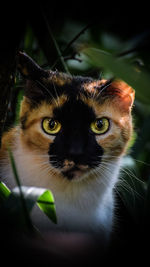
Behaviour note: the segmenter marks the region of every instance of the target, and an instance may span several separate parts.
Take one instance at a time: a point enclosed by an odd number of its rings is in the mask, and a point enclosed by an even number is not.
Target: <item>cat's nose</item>
[[[75,144],[69,148],[68,151],[67,155],[69,159],[74,161],[76,163],[80,163],[82,160],[84,156],[84,151],[82,146],[80,145],[79,147],[76,143],[76,146]]]
[[[86,147],[85,138],[84,136],[80,135],[76,132],[74,130],[74,134],[70,137],[68,141],[68,145],[66,147],[66,151],[68,159],[73,161],[77,164],[82,164],[82,162],[84,159]]]
[[[82,147],[71,147],[68,152],[69,155],[73,157],[75,157],[83,155],[83,151]]]

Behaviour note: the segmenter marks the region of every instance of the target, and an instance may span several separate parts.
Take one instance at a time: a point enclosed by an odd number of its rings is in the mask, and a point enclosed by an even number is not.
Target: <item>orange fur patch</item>
[[[45,152],[48,153],[50,142],[51,144],[53,140],[52,138],[48,138],[43,135],[43,134],[38,131],[38,128],[36,124],[34,124],[30,129],[21,132],[21,141],[23,145],[23,146],[27,147],[31,150],[35,149],[35,151],[41,151],[42,156]]]
[[[16,143],[16,139],[19,134],[19,129],[20,128],[16,127],[14,128],[13,128],[6,133],[3,134],[2,141],[1,149],[5,149],[3,150],[7,149],[7,146],[11,147],[15,147]]]
[[[109,118],[111,122],[110,129],[106,134],[101,135],[97,135],[96,139],[97,139],[98,144],[102,146],[105,152],[106,153],[115,156],[119,156],[125,153],[127,146],[129,140],[130,140],[132,132],[132,123],[131,112],[124,112],[124,109],[121,109],[119,105],[116,105],[116,102],[108,99],[105,100],[104,103],[100,105],[97,101],[91,98],[87,98],[82,95],[80,96],[82,100],[82,101],[86,103],[88,106],[92,107],[95,112],[97,118],[100,118],[105,117]]]
[[[83,84],[83,87],[85,91],[93,94],[96,92],[96,88],[102,86],[104,83],[105,85],[106,80],[102,79],[102,80],[95,81],[86,83]]]
[[[13,128],[6,133],[3,134],[2,139],[1,147],[0,152],[0,161],[4,159],[7,159],[8,161],[8,151],[7,153],[8,146],[12,151],[17,145],[17,139],[19,136],[20,132],[19,127],[14,127],[16,128]]]
[[[64,84],[68,84],[70,83],[72,79],[71,76],[67,75],[69,74],[62,73],[55,71],[56,72],[52,71],[49,71],[49,78],[43,78],[44,83],[47,84],[50,82],[54,83],[54,85],[61,86],[66,85]]]
[[[128,84],[121,80],[116,80],[112,82],[111,81],[110,85],[105,88],[104,91],[102,89],[102,98],[103,96],[103,95],[108,96],[110,96],[111,100],[111,101],[115,101],[115,105],[118,105],[122,111],[127,112],[132,107],[135,95],[135,93],[131,86],[128,85]],[[83,86],[84,90],[95,97],[101,96],[101,92],[100,87],[106,83],[108,81],[103,79],[103,80],[96,81],[85,83]],[[112,95],[113,97],[113,98],[111,97]],[[105,99],[101,100],[104,101],[104,100]]]
[[[26,129],[30,127],[32,124],[36,123],[41,120],[43,119],[41,118],[47,117],[52,118],[53,116],[53,112],[54,108],[59,107],[60,109],[67,100],[67,96],[65,95],[63,95],[58,98],[60,99],[53,99],[51,103],[47,103],[44,101],[37,107],[33,109],[32,107],[31,109],[30,101],[25,96],[24,98],[21,105],[20,116],[21,121],[24,117],[28,117],[26,118],[25,127]]]

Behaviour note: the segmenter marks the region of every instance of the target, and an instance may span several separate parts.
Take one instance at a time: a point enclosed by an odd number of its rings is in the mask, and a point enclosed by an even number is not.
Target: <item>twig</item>
[[[64,54],[69,48],[81,35],[82,33],[83,35],[85,31],[90,28],[93,23],[94,22],[91,22],[87,25],[76,35],[75,36],[67,45],[63,51],[62,54]]]
[[[83,34],[84,34],[85,31],[90,28],[93,23],[92,21],[91,23],[90,23],[83,28],[76,36],[75,34],[75,37],[70,41],[62,52],[62,54],[64,54],[76,40]]]
[[[60,60],[62,56],[63,57],[64,54],[76,40],[83,34],[84,34],[84,33],[88,28],[89,30],[89,27],[94,23],[92,22],[87,25],[76,35],[75,36],[67,45],[63,51],[62,50],[61,56],[60,58],[60,56],[57,58],[52,67],[53,68],[54,68],[59,60],[59,58]],[[80,61],[76,58],[72,58],[74,59]]]
[[[43,10],[42,14],[43,12],[43,17],[45,21],[49,34],[54,44],[58,54],[59,58],[60,59],[65,71],[69,74],[70,73],[66,64],[63,57],[58,45],[56,39],[55,39],[49,24],[44,12]]]
[[[75,60],[81,63],[83,61],[81,59],[76,57],[76,52],[72,53],[74,54],[68,56],[64,56],[64,60],[66,61],[67,60]]]

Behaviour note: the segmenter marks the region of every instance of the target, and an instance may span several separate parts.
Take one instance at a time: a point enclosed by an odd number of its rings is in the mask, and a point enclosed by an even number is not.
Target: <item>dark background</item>
[[[128,3],[124,1],[120,3],[89,2],[83,3],[69,2],[68,4],[56,2],[37,3],[33,4],[23,1],[16,4],[6,1],[5,6],[1,6],[0,27],[0,134],[16,121],[16,105],[21,88],[22,83],[16,72],[16,54],[18,50],[24,50],[40,64],[46,67],[52,67],[57,59],[57,64],[53,67],[60,71],[64,71],[64,67],[62,63],[59,59],[58,51],[50,33],[51,31],[61,51],[63,51],[68,44],[82,29],[86,28],[85,34],[79,34],[78,38],[62,53],[63,57],[74,59],[75,56],[78,57],[77,47],[88,42],[88,45],[93,46],[108,51],[114,55],[127,56],[128,64],[135,66],[138,70],[149,74],[150,68],[150,45],[149,4],[144,2]],[[143,261],[148,260],[149,223],[149,205],[150,195],[149,190],[150,168],[150,114],[149,105],[143,103],[140,99],[136,98],[135,105],[133,112],[134,116],[136,133],[136,140],[133,145],[127,158],[128,162],[126,166],[127,172],[125,176],[126,182],[124,188],[120,187],[115,191],[117,206],[116,210],[117,222],[117,227],[115,228],[111,246],[106,255],[101,250],[101,242],[92,237],[82,237],[82,234],[76,241],[74,236],[72,238],[66,234],[57,253],[53,253],[53,248],[49,250],[46,245],[29,236],[24,238],[21,233],[21,243],[20,240],[20,233],[18,234],[19,238],[16,238],[16,231],[11,231],[4,220],[1,230],[2,250],[4,254],[12,256],[7,261],[20,262],[20,256],[22,261],[28,262],[29,260],[37,264],[50,263],[52,262],[60,264],[63,262],[76,265],[82,262],[106,262],[112,261],[122,264],[129,261],[145,263]],[[94,77],[98,76],[101,71],[103,75],[109,75],[106,70],[98,70],[97,66],[81,69],[75,66],[71,67],[66,59],[66,63],[71,74],[91,75]],[[48,247],[58,246],[57,237],[48,235],[47,237]],[[77,250],[77,253],[71,253],[68,261],[69,248],[75,246],[73,250]],[[60,252],[64,247],[66,248],[63,257]],[[81,243],[81,255],[77,248]],[[150,85],[147,83],[147,91],[149,91]],[[68,30],[65,25],[72,25]],[[7,113],[7,118],[4,125],[4,119]],[[118,49],[118,39],[121,44]],[[89,36],[85,37],[88,31]]]

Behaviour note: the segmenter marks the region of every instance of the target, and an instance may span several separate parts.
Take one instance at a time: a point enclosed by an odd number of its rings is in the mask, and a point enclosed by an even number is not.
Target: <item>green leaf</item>
[[[18,186],[19,192],[19,199],[18,203],[14,204],[15,202],[15,198],[13,196],[13,192],[14,192],[13,190],[11,195],[10,196],[10,200],[11,198],[10,204],[12,201],[12,207],[14,210],[14,206],[17,207],[19,208],[17,209],[18,208],[15,209],[16,213],[20,218],[21,219],[22,217],[22,221],[26,221],[25,222],[25,224],[29,231],[31,231],[33,230],[33,226],[30,217],[29,212],[27,208],[27,204],[24,198],[24,194],[23,194],[21,185],[17,169],[14,157],[13,158],[13,154],[9,146],[7,147],[10,160],[12,169],[14,176],[15,179]],[[20,216],[19,214],[20,211]],[[24,220],[23,219],[24,217]]]
[[[31,212],[35,204],[37,204],[42,211],[53,221],[51,222],[57,223],[55,206],[54,199],[53,195],[51,191],[44,188],[32,187],[21,186],[21,190],[23,194],[28,212]],[[13,197],[17,198],[20,197],[20,191],[19,187],[17,187],[13,189],[12,192]]]
[[[48,190],[47,190],[37,199],[37,203],[40,209],[55,223],[57,223],[56,211],[55,210],[54,199],[52,193]]]
[[[9,146],[7,148],[9,155],[10,160],[12,169],[13,171],[14,177],[18,186],[21,187],[21,185],[19,177],[16,166],[12,151],[11,150]]]
[[[54,203],[54,199],[51,191],[48,190],[44,188],[31,187],[21,186],[21,185],[20,181],[15,162],[11,149],[8,146],[8,150],[12,168],[15,179],[18,186],[13,189],[10,198],[8,206],[10,206],[12,209],[14,212],[14,207],[15,205],[15,212],[19,212],[19,210],[23,209],[23,212],[26,222],[29,227],[31,226],[31,222],[29,214],[31,211],[34,205],[37,203],[40,209],[55,223],[57,223],[55,207]],[[19,200],[18,199],[18,196],[21,202],[20,204],[18,201],[14,206],[15,199]],[[11,207],[11,203],[14,205]]]
[[[0,204],[2,201],[2,203],[10,196],[11,192],[6,185],[2,182],[0,182]]]
[[[150,104],[150,90],[147,89],[150,87],[150,78],[147,72],[140,72],[136,70],[136,68],[131,65],[124,60],[119,58],[115,57],[112,55],[101,50],[94,48],[87,48],[83,50],[82,49],[82,53],[88,56],[89,60],[91,64],[97,67],[106,69],[107,70],[112,72],[115,76],[116,77],[121,79],[128,83],[131,86],[136,90],[136,97],[141,101],[146,104]]]
[[[20,212],[18,211],[22,209],[22,216],[23,214],[26,221],[26,224],[30,227],[32,223],[31,222],[29,214],[35,204],[38,204],[39,208],[55,223],[57,223],[56,214],[53,195],[52,196],[52,192],[44,188],[31,187],[21,186],[21,185],[20,181],[15,162],[11,149],[8,146],[8,150],[14,177],[18,186],[13,189],[9,199],[9,204],[7,203],[8,207],[11,207],[13,211],[15,205],[15,212]],[[14,204],[15,202],[16,200],[16,204]]]

